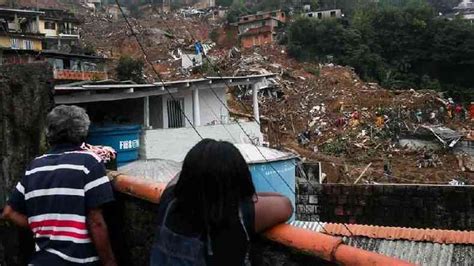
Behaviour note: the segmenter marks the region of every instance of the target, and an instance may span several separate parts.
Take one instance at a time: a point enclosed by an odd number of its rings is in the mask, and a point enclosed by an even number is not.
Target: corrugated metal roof
[[[284,160],[297,157],[290,153],[284,152],[277,150],[259,146],[258,147],[254,145],[250,144],[234,144],[239,150],[247,163],[261,163],[275,161]]]
[[[181,171],[182,164],[177,162],[164,160],[138,160],[125,165],[119,168],[118,171],[124,174],[135,176],[144,177],[148,179],[159,182],[167,183],[177,174]]]
[[[345,237],[344,242],[348,245],[385,255],[387,256],[394,257],[420,265],[432,266],[465,265],[474,265],[474,245],[444,244],[426,242],[399,240],[394,240],[376,239],[364,237],[359,237],[349,238]]]
[[[342,224],[336,224],[317,222],[295,221],[290,225],[323,233],[339,236],[343,236],[344,243],[355,247],[408,261],[421,265],[467,265],[474,265],[474,244],[472,237],[474,232],[470,231],[436,230],[406,228],[360,225],[347,225],[348,229]]]

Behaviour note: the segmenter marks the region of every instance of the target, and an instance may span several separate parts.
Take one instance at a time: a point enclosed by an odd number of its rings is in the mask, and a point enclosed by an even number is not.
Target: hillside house
[[[473,0],[463,0],[459,5],[452,9],[457,13],[454,14],[463,17],[461,18],[471,21],[473,24],[474,22],[474,4]]]
[[[54,71],[54,77],[57,82],[93,80],[102,80],[107,79],[107,75],[104,58],[91,55],[85,55],[80,44],[80,37],[78,31],[79,20],[71,13],[67,11],[56,9],[43,9],[39,11],[33,10],[0,8],[0,25],[2,30],[0,30],[0,65],[5,64],[14,64],[29,63],[39,61],[46,61],[50,63]]]
[[[327,10],[318,10],[310,12],[307,12],[303,15],[306,17],[318,19],[322,19],[337,18],[341,18],[343,15],[341,9],[331,9]]]
[[[40,51],[42,50],[42,41],[44,37],[44,34],[40,32],[39,21],[40,16],[45,14],[43,12],[30,10],[26,10],[3,8],[0,7],[0,48],[5,49],[21,50]]]
[[[56,9],[41,9],[45,13],[39,17],[39,32],[45,35],[43,42],[43,49],[48,50],[58,50],[68,52],[75,50],[78,50],[79,44],[79,38],[78,26],[80,22],[74,15],[74,14],[67,11]]]
[[[269,83],[268,79],[274,77],[274,74],[234,77],[208,77],[204,79],[182,80],[162,83],[144,84],[135,84],[131,82],[116,82],[112,81],[92,82],[88,81],[55,86],[55,104],[73,104],[81,106],[87,110],[94,125],[140,125],[142,129],[140,139],[139,158],[148,160],[153,159],[163,159],[177,161],[183,161],[185,153],[201,139],[192,128],[191,123],[204,138],[211,138],[225,140],[235,143],[249,143],[248,138],[242,131],[239,125],[231,120],[227,105],[226,95],[228,86],[251,86],[253,94],[253,108],[255,120],[259,121],[260,117],[257,97],[259,90],[267,87]],[[259,124],[255,122],[241,122],[240,124],[256,143],[262,143],[262,135]]]
[[[265,12],[259,12],[256,14],[249,15],[240,17],[238,24],[239,35],[242,48],[249,48],[255,46],[259,46],[273,43],[277,32],[277,29],[286,23],[286,16],[284,12],[280,10]]]

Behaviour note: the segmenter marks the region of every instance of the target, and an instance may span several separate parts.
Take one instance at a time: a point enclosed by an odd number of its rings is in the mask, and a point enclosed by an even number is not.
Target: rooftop
[[[260,11],[254,14],[251,14],[239,17],[239,19],[242,18],[248,17],[252,17],[257,15],[261,15],[270,14],[276,12],[282,12],[282,10],[274,10],[272,11]]]
[[[0,13],[20,14],[25,15],[42,15],[46,13],[42,11],[29,10],[23,9],[15,9],[0,7]]]
[[[295,226],[334,236],[343,237],[343,242],[348,245],[392,257],[394,257],[420,265],[469,265],[474,259],[474,231],[441,230],[391,227],[365,225],[329,223],[310,222],[296,221],[291,224]]]

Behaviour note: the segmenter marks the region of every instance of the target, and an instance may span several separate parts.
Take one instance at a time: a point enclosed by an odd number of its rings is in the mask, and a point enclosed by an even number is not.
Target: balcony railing
[[[54,70],[54,78],[57,80],[104,80],[108,78],[108,76],[106,72],[102,71],[85,71],[63,70]]]

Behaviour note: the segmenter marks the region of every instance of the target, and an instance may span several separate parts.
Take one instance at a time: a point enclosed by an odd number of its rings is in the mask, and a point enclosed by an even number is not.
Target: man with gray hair
[[[116,265],[115,259],[108,236],[107,228],[100,208],[106,203],[113,201],[113,193],[111,185],[106,175],[104,164],[99,156],[80,147],[86,138],[90,122],[89,118],[84,109],[76,106],[69,106],[61,105],[53,109],[47,116],[47,123],[46,136],[52,148],[50,152],[34,159],[27,168],[23,177],[17,185],[8,201],[3,213],[3,218],[9,219],[20,226],[31,228],[35,241],[35,252],[31,261],[31,265]]]

